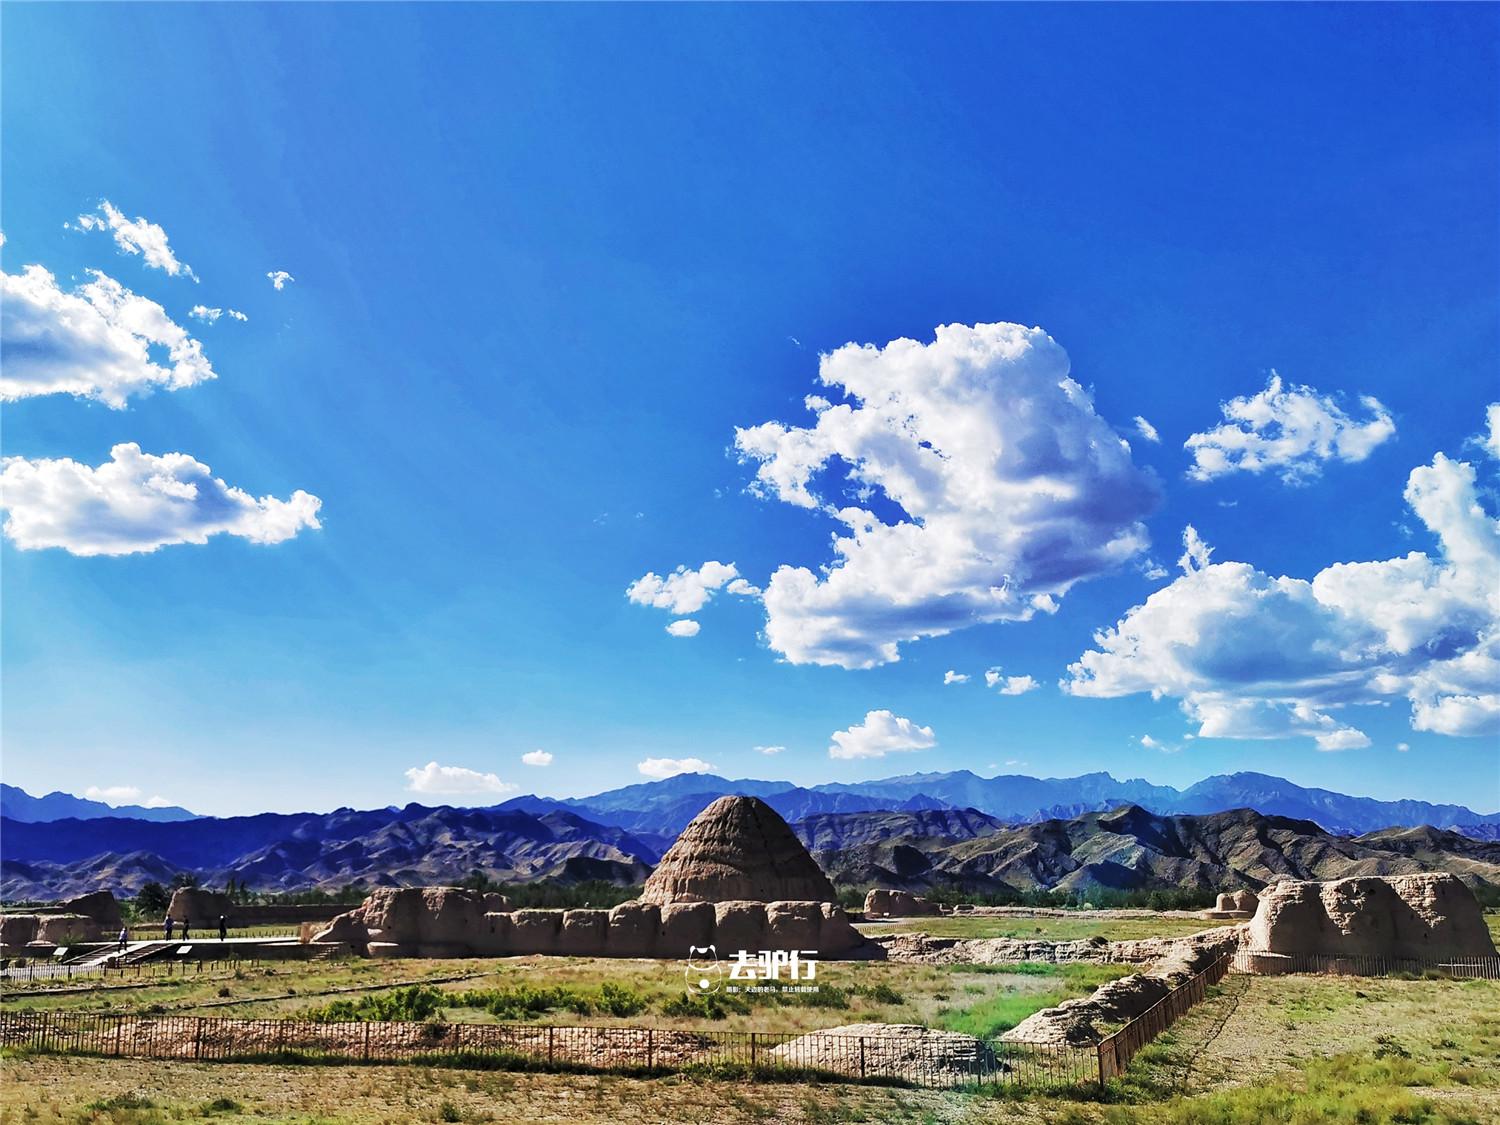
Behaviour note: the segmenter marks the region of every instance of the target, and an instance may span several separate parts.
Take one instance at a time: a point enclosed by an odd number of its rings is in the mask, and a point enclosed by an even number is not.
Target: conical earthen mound
[[[717,902],[734,900],[775,901],[787,900],[837,902],[833,886],[780,815],[761,799],[743,796],[724,796],[710,804],[684,830],[645,884],[641,900],[661,904],[676,902]]]

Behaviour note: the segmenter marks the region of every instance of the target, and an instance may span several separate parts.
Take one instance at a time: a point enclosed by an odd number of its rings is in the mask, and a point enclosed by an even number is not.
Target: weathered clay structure
[[[1104,1036],[1100,1025],[1121,1023],[1139,1016],[1215,962],[1238,949],[1244,937],[1243,925],[1213,929],[1176,940],[1152,939],[1138,943],[1114,943],[1118,946],[1136,944],[1144,948],[1119,952],[1157,955],[1149,970],[1107,982],[1088,997],[1074,999],[1035,1013],[1000,1037],[1005,1040],[1079,1046],[1097,1043]]]
[[[1263,891],[1256,913],[1249,924],[1247,948],[1252,971],[1277,972],[1278,962],[1300,956],[1367,957],[1416,961],[1493,955],[1497,952],[1474,895],[1460,879],[1444,872],[1412,875],[1349,878],[1325,882],[1282,881]]]
[[[724,956],[740,949],[816,950],[821,956],[843,956],[868,945],[835,904],[814,902],[650,903],[638,900],[603,909],[488,911],[482,895],[456,888],[377,889],[360,907],[338,917],[312,940],[348,943],[375,957],[439,957],[543,954],[600,957],[686,957],[690,947],[715,946]]]
[[[1258,908],[1259,900],[1255,893],[1247,889],[1221,893],[1217,896],[1215,907],[1211,910],[1205,911],[1203,915],[1206,919],[1221,921],[1237,921],[1250,919]]]
[[[644,885],[640,901],[656,903],[751,901],[796,901],[837,902],[837,895],[830,881],[780,815],[760,798],[727,795],[713,802],[686,827]]]
[[[877,888],[869,891],[866,896],[863,911],[866,918],[910,917],[936,915],[940,913],[938,906],[908,891]]]
[[[20,952],[29,947],[53,947],[114,937],[123,922],[118,903],[109,891],[100,891],[81,896],[47,909],[21,914],[11,914],[0,917],[0,947],[7,952]]]
[[[339,915],[313,941],[347,943],[374,956],[430,957],[547,954],[568,956],[685,958],[691,948],[714,946],[722,957],[739,951],[784,950],[814,951],[824,957],[880,956],[883,951],[857,932],[836,903],[832,885],[779,815],[761,800],[742,796],[718,799],[689,824],[650,879],[641,898],[609,909],[510,910],[501,896],[487,896],[456,888],[379,889],[355,910]]]
[[[208,932],[216,928],[220,917],[224,916],[229,926],[294,925],[303,922],[326,923],[348,908],[342,904],[247,904],[234,902],[226,893],[188,886],[174,891],[166,915],[178,922],[187,921],[192,929]]]

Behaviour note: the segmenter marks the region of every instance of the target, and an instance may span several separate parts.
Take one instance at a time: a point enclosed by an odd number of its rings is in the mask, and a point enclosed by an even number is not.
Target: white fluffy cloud
[[[645,759],[637,764],[638,773],[656,779],[663,779],[686,773],[711,773],[715,767],[712,764],[695,757],[677,759],[661,757]]]
[[[464,767],[443,765],[431,760],[425,767],[406,769],[405,774],[410,792],[429,795],[463,796],[507,793],[515,790],[518,786],[502,781],[495,773],[485,773]]]
[[[1138,415],[1133,419],[1137,431],[1144,440],[1153,444],[1160,443],[1161,439],[1156,427],[1142,416]]]
[[[962,673],[950,669],[945,672],[943,680],[944,685],[960,684],[968,682],[971,677],[967,674]]]
[[[271,282],[275,290],[280,291],[284,289],[287,284],[295,281],[295,278],[286,271],[282,270],[270,271],[265,275]]]
[[[1041,686],[1039,682],[1029,675],[1015,676],[1005,676],[998,666],[985,671],[985,680],[986,686],[994,688],[1002,695],[1015,696],[1025,694]]]
[[[553,753],[543,750],[537,749],[524,753],[521,757],[522,763],[528,766],[539,767],[546,767],[551,765],[554,759]]]
[[[1253,396],[1236,398],[1220,405],[1226,421],[1210,431],[1192,434],[1184,444],[1195,459],[1188,476],[1203,481],[1238,471],[1276,471],[1286,483],[1301,483],[1317,475],[1326,460],[1363,461],[1375,448],[1395,434],[1395,421],[1375,397],[1362,395],[1359,401],[1369,416],[1362,421],[1350,416],[1333,396],[1324,395],[1307,386],[1284,386],[1282,379],[1273,371],[1264,390]]]
[[[1491,457],[1500,459],[1500,403],[1489,404],[1486,410],[1486,431],[1479,439],[1482,447]]]
[[[162,227],[141,217],[131,220],[107,200],[103,200],[97,212],[78,216],[76,228],[85,231],[111,231],[117,246],[124,252],[143,256],[147,265],[164,271],[173,276],[187,276],[196,282],[198,278],[187,264],[179,260],[169,246],[167,234]]]
[[[1129,561],[1148,544],[1142,519],[1157,503],[1160,488],[1153,475],[1132,463],[1129,444],[1095,413],[1089,394],[1070,377],[1067,353],[1042,330],[1011,324],[939,327],[931,344],[901,338],[883,347],[848,344],[820,358],[820,383],[848,401],[811,396],[805,402],[817,420],[805,428],[774,421],[735,432],[740,458],[756,466],[752,492],[829,515],[844,528],[833,540],[833,560],[818,573],[804,566],[781,565],[764,590],[769,645],[792,662],[863,668],[899,660],[899,644],[987,622],[1020,621],[1054,610],[1070,586]]]
[[[305,528],[318,529],[319,498],[298,489],[287,501],[268,496],[257,499],[213,476],[209,467],[180,452],[159,456],[143,453],[137,444],[114,445],[110,461],[96,468],[67,459],[30,460],[10,456],[0,461],[0,506],[6,513],[3,531],[20,549],[59,547],[79,556],[120,555],[151,551],[168,544],[205,543],[212,534],[229,534],[264,544],[283,542]]]
[[[1412,728],[1450,735],[1500,735],[1500,523],[1482,509],[1471,465],[1439,455],[1410,473],[1404,499],[1438,542],[1436,558],[1419,551],[1386,561],[1335,563],[1309,580],[1268,575],[1243,562],[1209,562],[1209,550],[1189,528],[1183,574],[1094,638],[1097,647],[1071,666],[1065,688],[1074,695],[1111,697],[1143,692],[1178,698],[1202,737],[1249,738],[1311,737],[1320,750],[1344,750],[1368,746],[1369,738],[1351,722],[1334,717],[1355,705],[1408,701]]]
[[[775,755],[784,752],[787,748],[783,745],[770,745],[768,746],[758,746],[754,747],[755,751],[764,755]]]
[[[627,598],[633,603],[662,609],[679,616],[695,613],[700,610],[721,590],[736,596],[758,597],[762,591],[741,577],[735,564],[709,560],[696,569],[680,566],[665,578],[649,571],[626,589]],[[696,621],[675,621],[666,627],[673,636],[690,637],[700,632]]]
[[[169,317],[159,304],[138,295],[100,271],[89,271],[93,280],[68,292],[59,287],[53,274],[35,263],[18,274],[0,273],[0,400],[9,401],[40,395],[65,394],[95,399],[115,409],[123,408],[129,396],[144,394],[160,386],[175,391],[216,377],[199,343]],[[165,363],[153,359],[152,347],[166,350]]]
[[[103,802],[114,806],[127,805],[137,805],[148,808],[168,807],[172,802],[161,796],[143,797],[143,790],[136,786],[118,785],[116,786],[88,786],[83,794],[86,799]]]
[[[227,315],[232,319],[242,322],[248,322],[248,315],[238,310],[207,306],[200,304],[192,307],[188,315],[193,318],[210,324],[215,323],[223,316]]]
[[[882,758],[889,753],[927,749],[937,744],[932,728],[919,726],[907,718],[894,715],[891,711],[882,709],[868,712],[863,722],[832,734],[829,756],[836,759],[857,759]]]

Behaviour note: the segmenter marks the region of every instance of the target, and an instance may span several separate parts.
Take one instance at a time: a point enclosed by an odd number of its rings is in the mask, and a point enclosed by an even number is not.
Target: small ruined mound
[[[864,904],[864,913],[867,918],[880,917],[908,917],[937,915],[940,911],[936,905],[908,891],[877,888],[868,891]]]
[[[837,902],[833,885],[780,815],[758,797],[724,796],[710,804],[683,831],[645,884],[640,901],[662,904],[682,902],[771,901]]]
[[[991,1073],[999,1068],[992,1048],[980,1039],[962,1033],[936,1030],[918,1025],[863,1023],[830,1028],[803,1035],[773,1049],[770,1053],[785,1065],[810,1068],[855,1077],[889,1077],[913,1081],[943,1078],[954,1082]]]
[[[1449,873],[1430,873],[1417,875],[1348,878],[1327,882],[1283,881],[1265,889],[1249,927],[1248,949],[1255,954],[1348,956],[1419,960],[1493,955],[1497,952],[1475,897],[1463,882]]]

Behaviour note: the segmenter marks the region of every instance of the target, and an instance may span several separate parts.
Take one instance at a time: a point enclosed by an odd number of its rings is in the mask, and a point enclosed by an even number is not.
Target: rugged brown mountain
[[[832,884],[785,821],[767,803],[756,797],[724,796],[713,802],[685,828],[644,886],[642,900],[662,904],[674,902],[777,901],[838,901]]]
[[[1446,870],[1473,886],[1500,886],[1500,848],[1436,829],[1393,830],[1352,839],[1330,835],[1309,821],[1264,816],[1247,809],[1197,816],[1156,816],[1134,805],[1112,811],[987,832],[969,839],[870,833],[868,824],[846,834],[854,846],[816,851],[816,858],[839,884],[875,884],[917,891],[950,883],[975,891],[1051,889],[1088,891],[1096,887],[1125,890],[1178,888],[1204,891],[1260,887],[1279,877],[1326,880],[1364,875],[1397,875]],[[828,841],[839,836],[827,822],[820,826],[819,840]]]

